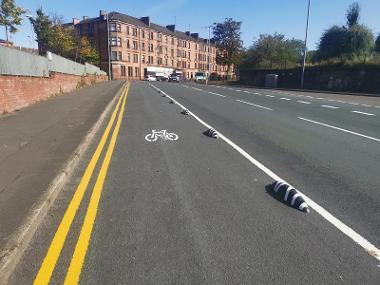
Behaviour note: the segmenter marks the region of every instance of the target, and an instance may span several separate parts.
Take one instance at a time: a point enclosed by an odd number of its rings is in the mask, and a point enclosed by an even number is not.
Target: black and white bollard
[[[171,104],[174,104],[174,101],[172,100],[171,99],[169,103]]]
[[[187,115],[189,115],[189,111],[186,109],[185,108],[182,112],[182,114]]]
[[[212,128],[208,129],[210,130],[206,130],[208,131],[206,132],[208,136],[214,138],[218,139],[219,136],[216,130]]]
[[[288,205],[306,213],[309,213],[310,211],[309,207],[303,198],[298,192],[295,188],[288,184],[283,181],[277,181],[273,183],[273,190],[276,194],[278,196],[282,198]]]

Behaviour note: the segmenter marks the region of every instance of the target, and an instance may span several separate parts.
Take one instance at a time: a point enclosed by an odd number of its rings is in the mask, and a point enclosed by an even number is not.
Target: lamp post
[[[310,14],[311,0],[308,0],[308,8],[307,17],[306,32],[305,37],[304,50],[303,63],[302,67],[301,84],[301,89],[305,88],[304,87],[304,78],[305,68],[307,53],[307,42],[308,36],[309,20]]]
[[[208,28],[208,74],[206,78],[206,85],[208,85],[208,82],[210,78],[211,68],[211,37],[211,30],[212,26],[210,25],[202,28]]]
[[[30,38],[31,43],[31,47],[34,53],[34,36],[33,25],[31,21],[32,20],[34,19],[32,15],[31,13],[30,15],[30,11],[26,11],[29,13],[24,16],[29,19],[31,27],[31,35],[27,37]]]

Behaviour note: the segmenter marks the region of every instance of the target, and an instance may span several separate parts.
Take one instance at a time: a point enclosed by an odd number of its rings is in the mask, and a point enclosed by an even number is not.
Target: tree
[[[366,26],[357,24],[347,30],[344,48],[344,52],[347,56],[352,57],[356,56],[360,57],[362,56],[366,57],[369,53],[370,54],[374,47],[374,38],[372,32]]]
[[[35,18],[29,18],[32,25],[37,38],[38,48],[40,56],[41,55],[45,53],[49,45],[49,43],[52,31],[52,23],[50,19],[47,15],[46,16],[40,7],[36,12],[38,16],[34,19]]]
[[[376,39],[375,46],[375,51],[378,53],[380,53],[380,34],[379,34]]]
[[[344,47],[346,43],[347,29],[344,27],[337,26],[335,25],[328,29],[322,34],[318,47],[318,53],[321,59],[326,59],[340,57],[345,51]]]
[[[358,24],[359,19],[360,17],[360,13],[361,9],[359,4],[357,2],[353,2],[348,9],[346,14],[347,24],[348,28],[351,28]]]
[[[227,73],[229,76],[230,69],[233,64],[236,64],[236,58],[237,54],[241,51],[242,47],[241,33],[240,31],[242,22],[235,21],[231,18],[226,18],[224,22],[220,23],[214,23],[213,28],[213,40],[216,44],[220,51],[216,57],[217,63],[223,65],[227,65]]]
[[[364,56],[365,59],[368,54],[370,54],[374,46],[374,38],[372,33],[369,28],[363,25],[360,25],[358,21],[360,17],[360,8],[359,4],[355,2],[349,8],[346,13],[347,25],[342,27],[338,26],[334,26],[325,31],[320,39],[318,53],[321,59],[340,58],[352,58]]]
[[[6,41],[9,42],[9,33],[15,33],[19,30],[15,27],[19,25],[20,25],[22,20],[21,16],[25,13],[24,9],[15,5],[14,0],[1,0],[0,13],[0,25],[5,27]]]
[[[86,62],[93,64],[99,64],[100,59],[99,55],[97,51],[94,47],[91,46],[90,42],[87,37],[82,37],[80,38],[79,55],[80,59],[81,59]]]
[[[74,54],[75,46],[75,42],[73,37],[70,31],[62,26],[63,25],[56,25],[51,28],[51,33],[49,36],[48,46],[49,50],[55,53],[64,57],[71,58],[73,58]]]
[[[276,33],[273,35],[261,34],[258,39],[254,42],[252,47],[248,51],[240,68],[281,68],[294,67],[301,62],[303,51],[303,43],[301,40],[293,39],[286,39],[284,35]]]

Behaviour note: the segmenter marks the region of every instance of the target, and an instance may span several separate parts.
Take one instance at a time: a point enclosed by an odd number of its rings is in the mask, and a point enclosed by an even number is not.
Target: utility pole
[[[210,25],[202,28],[208,28],[208,74],[206,78],[206,85],[208,85],[209,77],[210,79],[211,69],[211,30],[212,26]]]
[[[302,67],[301,84],[301,89],[305,88],[304,87],[304,78],[305,68],[307,53],[307,42],[308,36],[309,20],[310,14],[311,0],[308,0],[308,10],[307,15],[306,32],[305,37],[304,50],[303,63]]]
[[[106,15],[107,33],[107,39],[108,59],[108,79],[111,80],[112,80],[111,69],[111,52],[110,39],[109,22],[109,14],[108,11]]]

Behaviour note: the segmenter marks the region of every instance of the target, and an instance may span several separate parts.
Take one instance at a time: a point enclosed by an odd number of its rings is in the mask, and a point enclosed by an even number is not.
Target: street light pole
[[[310,12],[311,4],[311,0],[308,0],[308,7],[307,18],[306,31],[305,38],[304,49],[303,64],[302,68],[301,83],[301,89],[305,88],[304,87],[304,78],[305,68],[307,53],[307,44],[308,34],[309,22]]]
[[[211,69],[211,41],[210,43],[211,37],[211,26],[208,26],[209,30],[208,41],[208,70],[207,85],[208,85],[210,79]]]

